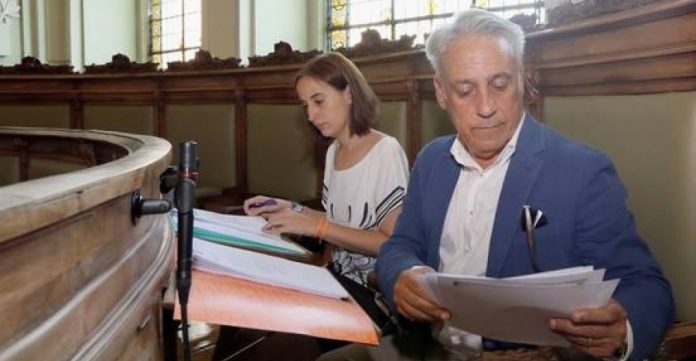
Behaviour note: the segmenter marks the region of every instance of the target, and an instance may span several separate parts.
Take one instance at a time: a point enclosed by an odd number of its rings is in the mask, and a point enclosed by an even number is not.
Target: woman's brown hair
[[[356,134],[361,136],[367,134],[373,125],[378,113],[378,108],[379,100],[367,82],[362,74],[352,62],[340,53],[330,52],[318,56],[310,60],[295,76],[295,87],[301,77],[306,76],[325,82],[337,90],[342,91],[348,87],[351,94],[352,101],[350,110],[351,118],[349,122],[349,127],[350,135]]]

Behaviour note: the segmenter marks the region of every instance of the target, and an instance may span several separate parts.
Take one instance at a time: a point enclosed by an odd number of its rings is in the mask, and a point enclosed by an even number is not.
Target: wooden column
[[[154,106],[155,124],[155,135],[159,137],[166,138],[167,132],[166,106],[163,94],[159,91],[156,91],[154,97],[153,102]]]
[[[69,125],[71,129],[84,129],[84,125],[83,102],[79,93],[72,96],[70,103],[70,125]]]
[[[236,153],[235,157],[236,175],[236,182],[235,187],[239,193],[245,194],[248,190],[247,163],[247,111],[246,92],[242,89],[237,89],[235,92],[235,145]]]
[[[422,133],[422,101],[419,90],[419,83],[411,77],[406,82],[408,92],[407,105],[407,127],[408,131],[407,138],[407,155],[411,164],[413,163],[422,145],[422,141],[421,137]]]

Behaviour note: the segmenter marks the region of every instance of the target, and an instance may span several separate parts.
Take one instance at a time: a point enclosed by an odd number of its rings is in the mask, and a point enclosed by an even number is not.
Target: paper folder
[[[339,300],[244,280],[228,276],[217,275],[194,270],[192,277],[192,284],[188,307],[189,320],[203,322],[272,331],[307,335],[316,337],[375,345],[379,343],[379,333],[369,317],[354,300]],[[180,310],[178,302],[175,306],[175,318],[180,319]]]

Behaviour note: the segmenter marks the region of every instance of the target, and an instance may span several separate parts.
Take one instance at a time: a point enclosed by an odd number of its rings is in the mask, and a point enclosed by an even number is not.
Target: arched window
[[[368,28],[378,31],[383,39],[397,39],[404,35],[416,35],[415,44],[424,44],[424,34],[430,33],[434,26],[443,22],[456,11],[467,9],[474,6],[484,8],[497,13],[506,18],[519,14],[536,14],[539,23],[543,23],[545,19],[544,0],[327,0],[327,39],[326,43],[329,49],[333,49],[341,47],[351,47],[360,41],[360,34]]]
[[[150,0],[149,22],[150,26],[150,42],[149,53],[151,61],[160,63],[160,67],[165,68],[168,62],[189,60],[194,58],[195,53],[201,47],[201,0]]]

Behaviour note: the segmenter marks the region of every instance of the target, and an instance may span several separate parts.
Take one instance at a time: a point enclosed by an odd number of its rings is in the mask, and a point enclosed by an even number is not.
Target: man
[[[446,326],[450,313],[434,301],[415,279],[416,274],[436,271],[494,277],[506,277],[582,265],[606,268],[606,279],[621,278],[610,304],[600,308],[576,310],[569,317],[549,320],[549,328],[568,340],[576,350],[598,358],[617,357],[634,360],[642,359],[656,348],[666,328],[673,322],[674,306],[670,287],[648,249],[637,233],[633,218],[625,205],[626,192],[609,158],[598,151],[563,137],[523,112],[523,62],[524,36],[519,26],[483,10],[469,10],[455,15],[453,20],[434,31],[426,43],[427,56],[435,70],[434,83],[438,104],[448,112],[458,134],[434,140],[422,150],[414,166],[407,196],[393,235],[382,247],[378,256],[377,271],[379,285],[391,307],[410,320],[429,323],[436,330],[435,334],[443,347],[495,348],[497,344]],[[536,230],[536,248],[531,256],[521,219],[525,204],[543,211],[547,223]],[[415,359],[432,359],[427,355]]]

